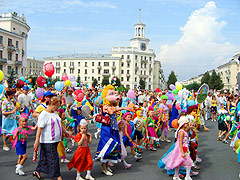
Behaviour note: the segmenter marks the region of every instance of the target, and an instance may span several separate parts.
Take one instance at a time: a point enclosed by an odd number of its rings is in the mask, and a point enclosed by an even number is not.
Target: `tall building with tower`
[[[46,63],[52,63],[55,67],[56,71],[53,78],[60,78],[64,74],[70,75],[80,76],[81,82],[90,85],[92,84],[94,78],[96,78],[100,84],[102,80],[103,76],[114,77],[118,77],[123,85],[132,89],[137,88],[139,84],[140,79],[142,79],[146,82],[145,84],[146,89],[149,89],[153,90],[157,88],[165,89],[166,83],[160,61],[155,59],[156,55],[153,49],[150,49],[150,40],[145,37],[145,31],[146,25],[141,22],[141,9],[139,9],[140,14],[139,17],[139,22],[134,25],[134,37],[130,41],[130,47],[113,47],[111,53],[112,54],[92,54],[88,55],[84,54],[73,54],[53,57],[45,58],[44,59]]]

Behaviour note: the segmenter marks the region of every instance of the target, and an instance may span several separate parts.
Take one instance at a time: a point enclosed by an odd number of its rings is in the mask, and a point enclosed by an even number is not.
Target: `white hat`
[[[195,122],[195,120],[194,116],[189,114],[188,116],[187,114],[187,117],[190,123],[191,122]]]
[[[87,121],[84,119],[83,118],[80,122],[80,125],[88,125]]]
[[[176,132],[175,133],[175,138],[177,138],[178,132],[183,125],[190,122],[189,121],[189,120],[187,116],[181,116],[179,120],[178,121],[179,126]]]

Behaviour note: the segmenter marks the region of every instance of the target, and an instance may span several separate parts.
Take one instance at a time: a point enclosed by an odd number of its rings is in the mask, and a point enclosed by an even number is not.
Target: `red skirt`
[[[77,171],[82,172],[86,171],[87,170],[92,170],[93,164],[93,163],[89,147],[78,147],[76,151],[73,156],[73,157],[67,165],[70,171],[73,167],[77,169]]]

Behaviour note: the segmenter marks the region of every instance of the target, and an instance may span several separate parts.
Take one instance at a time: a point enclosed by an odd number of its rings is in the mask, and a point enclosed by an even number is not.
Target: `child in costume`
[[[159,141],[159,140],[154,128],[155,127],[154,118],[153,120],[154,114],[154,109],[153,107],[149,107],[148,112],[148,117],[146,121],[146,123],[147,131],[146,129],[147,138],[149,138],[150,142],[150,149],[147,143],[146,145],[146,149],[149,149],[153,151],[157,151],[156,150],[153,145],[154,145],[154,141]]]
[[[124,131],[123,142],[125,146],[130,146],[132,154],[133,154],[135,160],[138,161],[142,159],[142,157],[138,157],[138,155],[141,155],[135,152],[133,144],[134,143],[132,139],[134,135],[135,132],[132,131],[132,126],[130,122],[132,119],[132,114],[129,112],[128,112],[123,115],[123,121],[124,119],[126,123],[125,124]]]
[[[189,121],[188,118],[186,116],[182,116],[178,121],[179,127],[177,131],[176,132],[177,140],[174,149],[167,154],[163,159],[162,157],[162,161],[165,165],[165,169],[170,170],[175,168],[175,174],[173,178],[173,180],[180,180],[179,175],[179,170],[181,166],[185,166],[186,168],[186,175],[185,180],[192,180],[190,176],[191,167],[193,162],[189,154],[188,143],[189,145],[188,136]]]
[[[125,159],[127,156],[127,152],[123,142],[123,137],[125,125],[125,121],[118,121],[119,132],[121,144],[121,155],[122,161],[124,165],[125,170],[126,169],[129,169],[132,165],[133,164],[128,164],[125,160]]]
[[[22,169],[24,163],[27,158],[26,150],[27,146],[27,141],[28,135],[33,133],[34,129],[35,131],[37,127],[36,125],[33,127],[27,126],[27,123],[28,115],[24,113],[22,113],[20,118],[19,121],[19,127],[12,131],[14,142],[12,148],[13,150],[15,147],[18,158],[15,173],[21,176],[25,175],[25,174]]]
[[[215,95],[213,95],[212,98],[211,103],[212,105],[211,106],[212,120],[212,121],[216,121],[217,107],[217,100]]]
[[[80,175],[80,173],[86,171],[87,169],[87,174],[85,178],[86,179],[90,180],[94,180],[94,179],[91,175],[91,171],[93,166],[93,162],[91,156],[90,150],[88,146],[88,144],[91,144],[92,142],[92,136],[88,131],[88,125],[86,121],[87,120],[82,119],[78,127],[78,132],[74,139],[78,144],[78,147],[76,151],[73,156],[73,157],[67,165],[70,171],[73,167],[77,169],[77,175],[76,180],[83,180],[83,179]]]
[[[222,141],[221,137],[228,131],[226,117],[227,112],[228,114],[227,110],[224,109],[224,104],[221,104],[220,109],[218,112],[218,130],[219,128],[218,139],[220,141]]]

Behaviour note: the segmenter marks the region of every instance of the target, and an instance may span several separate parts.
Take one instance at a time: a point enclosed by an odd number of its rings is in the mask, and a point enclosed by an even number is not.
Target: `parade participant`
[[[20,118],[19,121],[19,127],[14,130],[13,129],[12,135],[13,133],[13,139],[15,140],[13,144],[12,149],[16,148],[16,152],[18,156],[18,159],[16,167],[15,173],[21,176],[25,175],[25,174],[22,169],[24,163],[27,158],[26,150],[27,146],[27,141],[28,135],[33,133],[34,132],[32,131],[37,129],[37,126],[33,127],[27,126],[27,124],[28,114],[24,113],[22,113]]]
[[[127,156],[127,152],[125,146],[123,142],[123,136],[125,128],[125,121],[121,120],[119,121],[118,122],[119,132],[121,144],[121,159],[124,165],[125,170],[126,169],[129,169],[132,165],[133,164],[128,164],[125,159]]]
[[[14,90],[8,89],[5,94],[6,98],[3,102],[2,105],[2,124],[3,142],[3,149],[4,151],[8,151],[11,149],[7,146],[6,139],[6,135],[11,134],[13,130],[17,128],[16,118],[16,114],[18,107],[16,107],[13,101],[13,98],[16,91]]]
[[[73,96],[73,89],[68,87],[66,87],[65,89],[64,98],[65,96],[66,105],[73,104],[75,100]]]
[[[18,96],[18,102],[20,105],[20,111],[21,113],[25,113],[29,115],[30,107],[33,109],[34,109],[32,102],[32,98],[31,95],[28,94],[29,90],[29,87],[28,86],[24,86],[23,89],[23,93]]]
[[[212,95],[213,94],[209,93],[205,101],[206,109],[205,119],[207,120],[211,119],[211,105]]]
[[[216,121],[217,107],[217,103],[216,96],[214,95],[212,96],[211,105],[211,109],[212,117],[212,121]]]
[[[90,150],[88,146],[88,144],[91,144],[92,142],[92,136],[88,131],[88,125],[85,119],[82,119],[78,127],[78,132],[74,139],[78,144],[78,147],[76,151],[73,156],[73,157],[67,165],[70,171],[73,167],[77,169],[77,175],[76,180],[83,180],[83,179],[80,174],[82,172],[87,171],[87,175],[86,175],[85,179],[91,180],[95,180],[94,179],[91,175],[91,171],[93,166],[93,162],[91,156]]]
[[[163,95],[161,96],[162,102],[159,107],[160,111],[161,122],[163,122],[162,126],[161,127],[161,135],[164,134],[165,139],[161,139],[163,138],[160,136],[160,140],[163,141],[165,141],[169,143],[172,141],[170,140],[169,140],[167,136],[168,134],[168,127],[169,117],[168,113],[170,105],[168,104],[167,103],[168,97],[165,95]]]
[[[60,173],[59,157],[58,155],[57,148],[58,144],[61,140],[63,130],[61,124],[61,119],[58,115],[57,110],[60,106],[60,100],[56,97],[52,97],[47,108],[41,112],[41,113],[38,118],[37,126],[38,126],[35,143],[34,144],[34,149],[35,151],[39,148],[39,142],[41,147],[40,152],[40,159],[38,165],[36,169],[33,173],[33,176],[38,177],[36,178],[41,179],[40,172],[43,172],[49,175],[50,178],[54,178],[55,176],[58,180],[62,180]]]
[[[137,156],[141,154],[137,154],[134,149],[132,137],[134,136],[134,133],[132,129],[132,124],[131,126],[130,122],[132,119],[132,114],[129,112],[128,112],[123,115],[123,120],[125,121],[124,134],[123,138],[123,142],[125,146],[129,146],[131,149],[132,154],[134,157],[135,161],[138,161],[142,159],[142,157],[138,157],[140,156]]]
[[[188,145],[189,141],[188,140],[188,136],[189,122],[187,117],[186,116],[182,116],[178,121],[179,126],[176,132],[177,140],[174,149],[167,154],[163,159],[162,157],[162,161],[165,165],[165,169],[170,170],[175,168],[175,174],[173,178],[175,180],[180,180],[179,176],[179,172],[180,166],[185,166],[186,168],[186,175],[185,180],[192,180],[190,176],[191,167],[193,162],[191,158],[188,153],[189,149],[188,150]]]
[[[78,131],[77,128],[82,119],[84,119],[84,118],[81,113],[81,109],[82,107],[78,105],[77,106],[77,107],[72,108],[72,116],[75,120],[74,124],[75,123],[74,127],[76,135]]]
[[[148,144],[146,144],[146,149],[149,149],[153,151],[157,151],[156,150],[154,147],[154,141],[159,141],[158,137],[154,129],[155,125],[153,117],[154,117],[154,109],[153,107],[149,107],[148,112],[148,116],[146,120],[147,134],[147,138],[149,138],[150,142],[150,148]]]
[[[218,112],[218,130],[219,128],[218,139],[220,141],[222,141],[222,138],[221,137],[226,134],[226,133],[228,130],[227,126],[226,115],[228,112],[228,111],[224,109],[224,104],[221,104],[220,109]]]
[[[95,160],[99,159],[102,163],[103,171],[104,174],[112,176],[113,174],[108,170],[108,166],[107,163],[109,162],[113,163],[117,163],[121,161],[121,145],[119,133],[119,129],[117,125],[115,114],[119,111],[124,110],[131,110],[130,108],[126,107],[122,107],[118,108],[117,105],[120,100],[120,96],[116,93],[115,88],[111,85],[107,85],[102,92],[103,104],[103,112],[102,116],[109,117],[110,119],[110,123],[102,124],[99,143],[98,146],[95,158]],[[109,120],[106,121],[109,122]]]

